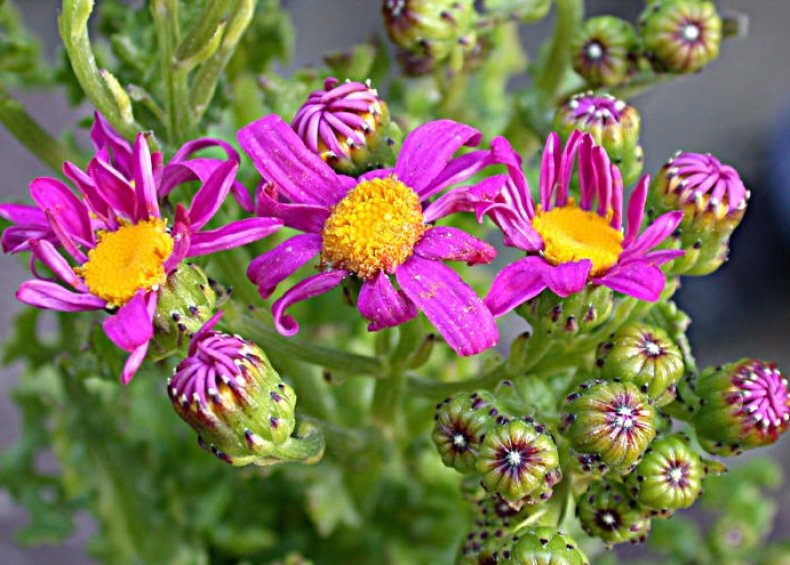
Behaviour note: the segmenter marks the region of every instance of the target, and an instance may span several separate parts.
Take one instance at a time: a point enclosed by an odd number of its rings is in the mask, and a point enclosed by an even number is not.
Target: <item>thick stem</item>
[[[555,0],[556,12],[555,26],[547,57],[543,61],[539,73],[535,79],[535,87],[542,94],[544,99],[549,102],[553,102],[570,66],[570,41],[581,23],[584,11],[583,0]]]

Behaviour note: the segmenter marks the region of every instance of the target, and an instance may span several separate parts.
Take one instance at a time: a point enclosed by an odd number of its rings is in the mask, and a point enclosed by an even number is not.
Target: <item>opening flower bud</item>
[[[472,473],[476,471],[480,443],[489,427],[494,423],[497,413],[492,395],[484,391],[470,393],[460,393],[438,404],[432,438],[445,465],[452,467],[462,473]]]
[[[635,30],[629,22],[613,16],[600,16],[586,20],[573,39],[571,47],[573,69],[592,87],[610,87],[623,84],[635,69],[638,54],[638,43]]]
[[[614,296],[612,291],[604,286],[588,284],[580,291],[563,298],[558,296],[549,290],[544,291],[518,308],[516,312],[529,322],[535,332],[575,335],[591,331],[606,321],[614,308]]]

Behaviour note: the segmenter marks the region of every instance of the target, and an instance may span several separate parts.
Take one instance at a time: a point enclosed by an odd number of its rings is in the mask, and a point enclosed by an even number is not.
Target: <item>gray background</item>
[[[788,339],[790,240],[781,234],[790,234],[790,180],[777,174],[777,163],[790,162],[790,141],[785,141],[785,152],[776,149],[783,122],[785,139],[790,137],[790,36],[790,3],[786,0],[720,0],[719,7],[750,14],[750,33],[747,38],[725,42],[720,58],[699,74],[657,88],[634,102],[643,115],[643,137],[647,171],[655,171],[676,149],[711,152],[738,168],[753,194],[745,222],[736,235],[731,262],[717,273],[699,280],[686,280],[679,299],[694,318],[691,335],[701,365],[723,362],[748,355],[774,360],[790,372],[790,343]],[[285,0],[300,33],[297,38],[295,64],[320,62],[320,53],[366,40],[372,30],[380,30],[379,0]],[[1,564],[90,563],[82,547],[93,529],[89,519],[82,519],[80,532],[62,548],[21,548],[12,542],[12,530],[26,518],[4,493],[0,493],[0,560]],[[30,178],[50,173],[0,128],[1,200],[16,199],[25,196]],[[78,116],[89,114],[89,108],[70,109],[60,92],[17,92],[48,130],[57,135]],[[57,41],[56,0],[20,0],[28,24],[43,36],[51,53]],[[0,269],[0,339],[6,335],[16,306],[12,292],[26,275],[17,261],[5,258]],[[15,367],[0,369],[0,450],[11,445],[18,431],[18,421],[7,393],[15,384]],[[612,12],[635,17],[642,2],[588,0],[590,14]],[[533,49],[549,33],[549,20],[524,30],[525,45]],[[764,451],[782,460],[790,481],[790,442],[786,437],[779,445]],[[790,523],[790,485],[776,494],[782,513],[776,525]]]

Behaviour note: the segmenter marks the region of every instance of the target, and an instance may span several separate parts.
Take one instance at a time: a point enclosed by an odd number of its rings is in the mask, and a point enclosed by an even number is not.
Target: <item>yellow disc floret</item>
[[[390,273],[412,255],[414,246],[426,230],[419,198],[416,193],[394,177],[363,181],[348,193],[333,209],[323,228],[322,264],[335,268],[352,271],[360,277],[367,279],[382,271]]]
[[[135,224],[124,224],[114,231],[98,231],[98,241],[96,247],[88,252],[88,261],[74,271],[83,279],[92,294],[106,301],[111,306],[122,306],[132,298],[138,290],[148,290],[165,282],[167,277],[163,264],[173,251],[173,238],[167,233],[165,222],[159,219],[152,218]]]
[[[609,220],[591,211],[587,211],[572,205],[555,208],[545,212],[539,210],[532,221],[532,225],[541,236],[544,243],[543,255],[550,262],[555,265],[587,259],[592,261],[593,267],[591,273],[595,277],[604,273],[616,263],[622,251],[623,234],[609,225]]]

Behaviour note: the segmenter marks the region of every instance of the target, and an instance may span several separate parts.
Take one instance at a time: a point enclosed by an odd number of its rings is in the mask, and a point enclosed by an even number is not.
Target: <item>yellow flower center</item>
[[[323,228],[322,264],[336,268],[349,270],[366,279],[372,277],[382,270],[390,273],[412,255],[414,246],[426,230],[419,198],[414,191],[393,177],[363,181],[348,193],[333,209]]]
[[[602,217],[596,213],[579,208],[571,204],[567,206],[555,208],[545,212],[539,209],[532,221],[533,226],[541,236],[545,246],[543,254],[548,261],[555,265],[587,259],[592,261],[593,267],[591,273],[594,277],[604,273],[616,263],[622,251],[623,234],[609,225],[609,218]]]
[[[99,231],[97,246],[88,252],[88,261],[74,271],[81,277],[92,294],[104,300],[110,305],[119,307],[124,305],[141,289],[149,290],[165,282],[167,277],[164,267],[164,262],[170,255],[173,249],[173,240],[166,230],[166,224],[162,220],[154,218],[134,224],[124,224],[114,231]]]

